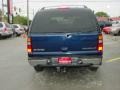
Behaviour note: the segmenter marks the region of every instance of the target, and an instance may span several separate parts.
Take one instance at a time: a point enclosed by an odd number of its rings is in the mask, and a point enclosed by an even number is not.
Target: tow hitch
[[[66,68],[64,67],[56,67],[57,72],[61,72],[65,73],[66,72]]]

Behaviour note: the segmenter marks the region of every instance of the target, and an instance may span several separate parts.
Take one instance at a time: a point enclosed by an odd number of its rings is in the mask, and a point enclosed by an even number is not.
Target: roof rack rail
[[[75,8],[89,8],[85,5],[67,5],[63,6],[54,6],[42,7],[41,10],[49,9],[53,9],[61,7],[62,8],[70,7]]]

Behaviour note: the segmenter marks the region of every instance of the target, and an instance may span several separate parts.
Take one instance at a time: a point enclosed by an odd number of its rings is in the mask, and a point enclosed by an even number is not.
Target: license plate
[[[72,58],[70,57],[59,57],[58,59],[58,63],[61,64],[71,64],[72,60]]]

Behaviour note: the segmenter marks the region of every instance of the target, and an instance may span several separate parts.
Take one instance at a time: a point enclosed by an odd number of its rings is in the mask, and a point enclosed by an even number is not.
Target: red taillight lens
[[[101,33],[98,38],[98,51],[101,52],[103,51],[103,37]]]
[[[4,29],[4,32],[8,31],[7,30],[6,26]]]
[[[27,51],[28,53],[32,53],[32,47],[31,42],[31,38],[28,37],[27,40]]]

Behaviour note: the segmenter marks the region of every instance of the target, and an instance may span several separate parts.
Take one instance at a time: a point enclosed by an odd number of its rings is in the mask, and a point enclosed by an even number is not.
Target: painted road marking
[[[110,59],[105,62],[112,62],[120,60],[120,57],[117,58],[111,59]]]

